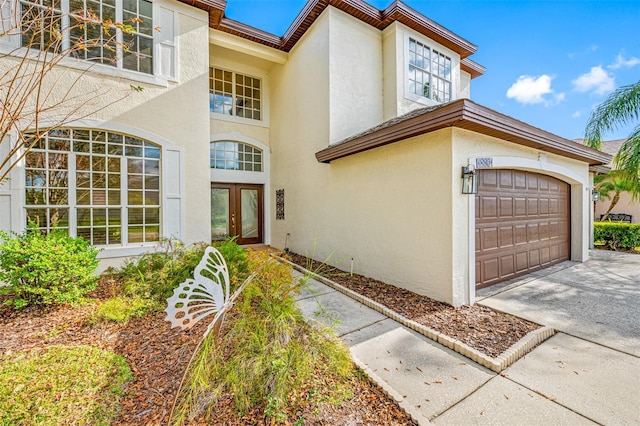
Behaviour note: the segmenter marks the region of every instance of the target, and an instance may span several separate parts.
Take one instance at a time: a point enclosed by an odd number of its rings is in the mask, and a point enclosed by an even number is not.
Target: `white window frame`
[[[138,138],[144,139],[157,145],[161,148],[162,165],[161,163],[160,220],[162,237],[185,240],[186,218],[185,194],[186,186],[184,178],[184,148],[176,146],[175,143],[157,134],[138,128],[118,123],[89,119],[78,119],[69,127],[101,130],[122,133]],[[11,180],[4,185],[0,186],[0,213],[11,212],[9,216],[0,220],[0,224],[11,224],[9,230],[22,231],[26,223],[25,210],[26,203],[25,190],[25,167],[17,167],[11,173]],[[119,258],[126,256],[134,256],[158,249],[158,243],[130,243],[126,246],[106,246],[98,255],[99,259]],[[40,125],[44,128],[56,122],[45,120]],[[9,136],[15,138],[15,132]]]
[[[178,51],[178,11],[170,8],[162,1],[152,1],[153,25],[153,43],[152,47],[153,57],[153,75],[127,69],[121,67],[122,56],[118,57],[118,66],[106,65],[80,59],[70,58],[64,58],[59,65],[75,69],[86,70],[110,76],[126,78],[130,80],[166,87],[168,86],[168,82],[178,82],[179,68]],[[9,55],[24,56],[26,48],[21,46],[21,33],[17,33],[0,38],[0,53]],[[170,30],[172,37],[163,38],[160,34],[162,29],[158,24],[162,12],[172,12],[174,18],[166,20],[174,26]],[[3,19],[6,12],[12,17],[11,20],[15,19],[15,13],[19,5],[20,0],[10,0],[10,5],[5,4],[3,10]],[[163,72],[163,52],[171,52],[173,57],[164,63],[169,64],[173,71],[168,73]],[[122,17],[122,6],[123,0],[116,0],[116,11],[118,19]],[[61,0],[61,7],[66,11],[69,7],[69,0]],[[121,33],[117,39],[121,41]],[[37,51],[32,56],[37,57]],[[63,16],[63,20],[68,18]]]
[[[107,154],[107,141],[104,140],[105,154],[97,154],[92,151],[84,152],[79,152],[73,149],[73,142],[86,143],[84,139],[69,138],[64,140],[69,141],[69,149],[65,151],[54,151],[49,148],[32,148],[31,153],[43,152],[45,156],[49,157],[54,153],[60,153],[67,156],[67,203],[59,208],[67,210],[68,232],[70,236],[77,237],[79,229],[94,229],[93,225],[87,227],[78,225],[78,210],[89,210],[91,215],[96,211],[120,210],[120,222],[121,240],[117,243],[98,244],[92,241],[89,242],[101,248],[120,248],[132,245],[150,245],[158,244],[163,235],[162,218],[163,206],[162,199],[163,189],[162,185],[164,169],[161,146],[149,140],[140,138],[116,131],[107,131],[96,128],[81,128],[72,126],[68,129],[88,131],[108,132],[122,136],[131,137],[144,143],[149,142],[154,146],[150,149],[158,149],[159,157],[127,156],[126,150],[134,145],[128,145],[126,141],[122,144],[122,154]],[[152,189],[148,193],[158,192],[158,205],[149,205],[145,203],[130,205],[128,198],[130,191],[145,193],[147,189],[137,189],[129,187],[128,177],[128,158],[141,159],[144,168],[144,160],[158,161],[158,190]],[[158,209],[158,240],[145,241],[143,230],[143,241],[130,243],[128,239],[130,228],[138,225],[129,223],[129,210],[136,209],[144,209],[149,208]],[[109,188],[109,192],[119,192],[119,204],[108,204],[106,178],[114,172],[107,172],[107,159],[117,159],[119,163],[119,188],[114,190]],[[105,176],[105,188],[96,187],[92,185],[81,188],[76,185],[76,177],[78,173],[83,173],[88,175],[101,174]],[[78,170],[76,159],[80,156],[88,158],[91,163],[94,158],[103,158],[105,162],[105,168],[103,172],[95,171],[91,168],[84,170]],[[76,196],[79,190],[88,190],[90,195],[97,191],[104,192],[105,204],[94,204],[92,194],[91,201],[85,204],[79,204]],[[46,203],[41,205],[27,205],[25,196],[24,210],[26,219],[28,210],[47,210],[55,208],[55,204]],[[154,176],[156,174],[146,174],[142,172],[132,174],[144,178]],[[45,191],[50,189],[48,180],[44,187]],[[109,225],[105,225],[105,232],[108,232]],[[142,228],[146,230],[146,224],[142,223]],[[50,225],[41,228],[49,229]],[[25,194],[27,189],[25,181]]]
[[[434,53],[444,55],[449,59],[451,64],[450,77],[450,102],[457,99],[457,76],[456,69],[459,65],[458,57],[452,52],[442,46],[438,45],[433,42],[413,34],[405,33],[403,48],[403,84],[404,98],[411,101],[420,103],[424,105],[431,106],[441,105],[446,102],[437,101],[433,99],[418,95],[409,91],[409,62],[410,58],[409,49],[411,39],[421,44],[425,47],[430,49],[432,56]],[[433,72],[431,69],[428,73],[432,82]]]
[[[218,118],[224,117],[225,120],[235,121],[237,120],[244,123],[251,123],[256,124],[261,123],[265,123],[266,111],[266,99],[265,80],[263,77],[254,75],[243,71],[235,71],[226,67],[215,65],[210,65],[208,70],[213,70],[215,77],[215,70],[218,69],[224,72],[230,72],[232,75],[232,96],[232,110],[234,110],[237,98],[236,88],[237,74],[255,79],[260,80],[260,110],[260,119],[241,117],[235,114],[227,114],[215,112],[211,109],[211,97],[209,109],[211,117]],[[209,96],[213,96],[211,89],[211,78],[209,75]]]
[[[234,140],[217,140],[210,142],[210,169],[238,171],[244,171],[258,173],[262,172],[264,169],[264,154],[263,150],[253,145]],[[241,153],[239,149],[232,151],[227,151],[226,147],[221,151],[225,154],[222,156],[226,157],[226,153],[230,153],[237,154],[238,158],[242,154],[246,155],[249,154],[253,156],[259,153],[260,159],[259,163],[255,161],[255,156],[250,162],[245,159],[241,159],[237,158],[233,160],[238,165],[242,164],[245,168],[238,169],[222,167],[215,167],[211,166],[211,161],[221,161],[226,162],[227,160],[220,158],[221,159],[216,158],[214,159],[211,155],[211,151],[214,145],[219,144],[220,143],[229,143],[236,144],[236,149],[241,145],[249,148],[254,151],[248,154],[246,151]],[[259,164],[260,170],[254,170],[257,164]],[[246,169],[246,165],[251,165],[251,170]],[[217,152],[221,150],[213,150]]]

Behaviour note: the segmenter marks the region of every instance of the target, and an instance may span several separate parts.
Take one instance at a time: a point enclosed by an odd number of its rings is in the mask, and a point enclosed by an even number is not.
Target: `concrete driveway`
[[[453,424],[579,424],[592,422],[605,425],[619,424],[624,425],[640,424],[640,413],[638,406],[640,399],[640,353],[640,255],[593,250],[589,261],[583,263],[567,262],[513,281],[483,289],[478,292],[478,303],[555,328],[560,333],[545,342],[471,395],[436,418],[435,423]],[[540,395],[552,402],[557,412],[545,411],[548,419],[539,412],[522,417],[520,409],[531,406],[532,395]],[[515,392],[509,388],[521,387],[530,393],[518,393],[524,400],[519,403],[511,403]],[[564,418],[569,412],[579,414],[581,419]]]
[[[594,250],[589,261],[582,263],[566,262],[517,280],[478,290],[478,303],[505,312],[545,325],[550,326],[564,333],[625,353],[640,357],[640,255]]]

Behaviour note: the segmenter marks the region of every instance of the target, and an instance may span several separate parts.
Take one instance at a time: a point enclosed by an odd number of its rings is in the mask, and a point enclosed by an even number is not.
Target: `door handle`
[[[235,213],[232,213],[231,216],[231,224],[234,229],[235,229]]]

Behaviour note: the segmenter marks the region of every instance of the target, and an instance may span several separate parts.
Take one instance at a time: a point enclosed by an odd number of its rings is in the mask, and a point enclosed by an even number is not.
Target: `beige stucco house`
[[[339,263],[356,271],[458,306],[474,302],[477,289],[569,259],[582,262],[588,258],[593,210],[591,168],[610,162],[610,156],[536,128],[472,102],[471,83],[486,70],[469,58],[477,47],[399,1],[380,11],[361,0],[310,0],[283,36],[276,36],[225,17],[224,0],[136,0],[140,6],[153,11],[153,22],[163,22],[163,31],[153,34],[151,71],[93,66],[86,84],[143,85],[142,93],[73,124],[69,132],[51,138],[69,140],[67,197],[61,206],[33,195],[49,190],[46,178],[55,145],[50,141],[38,147],[0,190],[0,228],[21,230],[34,215],[45,229],[63,212],[70,235],[82,235],[103,248],[103,266],[155,247],[159,237],[176,237],[188,243],[235,236],[243,244],[267,244]],[[98,162],[94,169],[79,169],[82,155]],[[96,184],[104,174],[116,184]],[[102,170],[100,158],[115,166]],[[470,172],[464,181],[463,168]]]

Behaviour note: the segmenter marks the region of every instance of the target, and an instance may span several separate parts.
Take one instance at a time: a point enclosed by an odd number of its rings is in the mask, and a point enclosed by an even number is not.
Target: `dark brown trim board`
[[[474,78],[481,75],[485,72],[485,68],[466,58],[477,51],[477,46],[421,14],[400,1],[394,0],[385,10],[379,10],[362,0],[309,0],[282,37],[266,32],[234,20],[225,17],[224,13],[226,6],[226,0],[178,0],[184,3],[209,12],[209,24],[211,28],[286,52],[290,51],[302,37],[320,15],[330,6],[342,11],[359,20],[378,29],[383,30],[394,22],[399,22],[459,54],[462,59],[461,64],[462,69],[470,74]]]
[[[612,160],[610,155],[545,131],[485,107],[466,99],[461,99],[442,105],[419,109],[388,121],[380,125],[330,146],[316,153],[316,157],[319,162],[328,163],[334,160],[427,133],[448,127],[454,127],[472,131],[543,151],[586,162],[589,166],[607,164]]]

